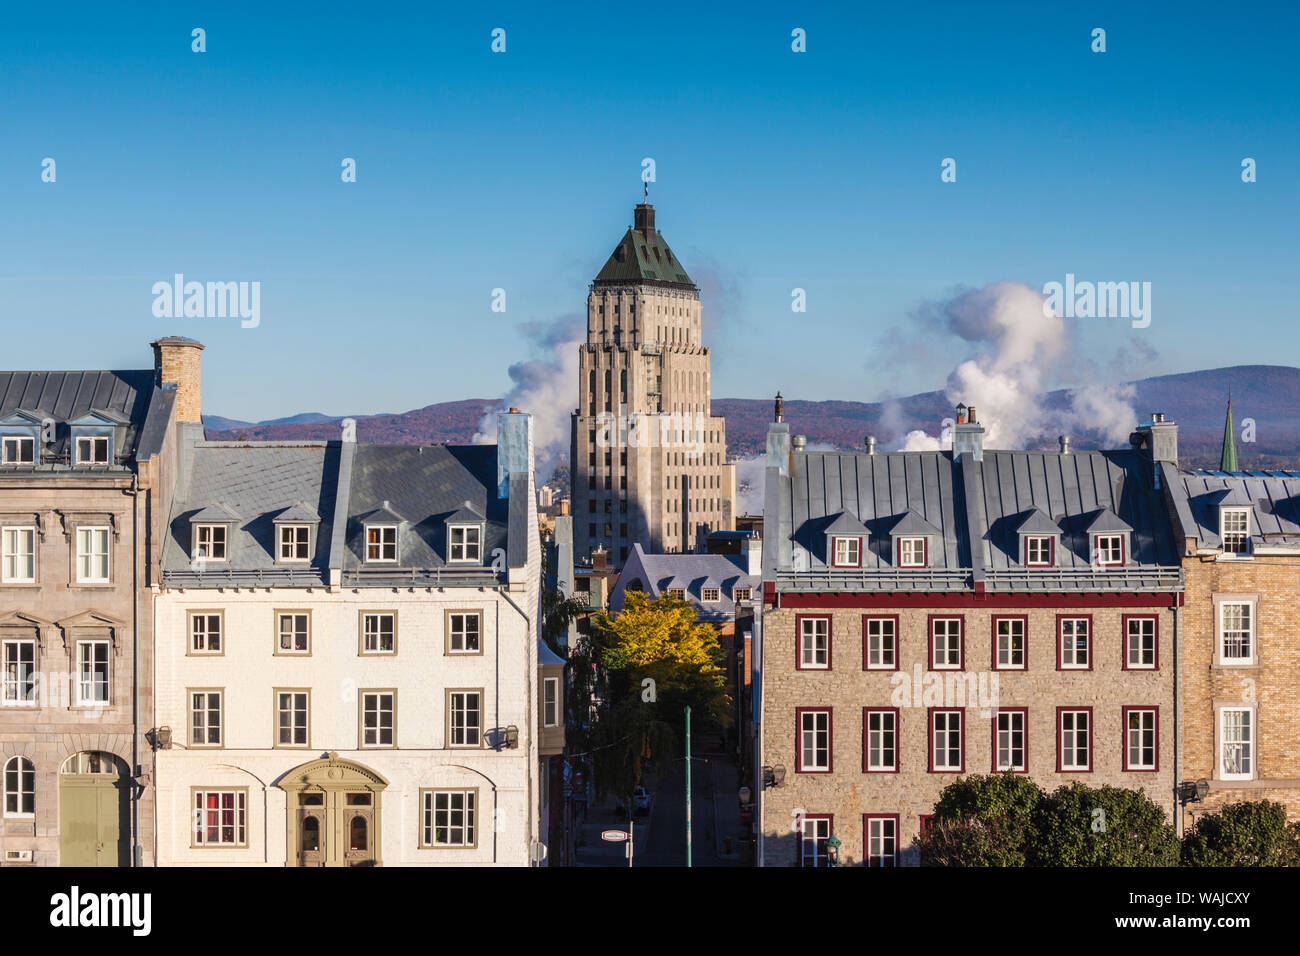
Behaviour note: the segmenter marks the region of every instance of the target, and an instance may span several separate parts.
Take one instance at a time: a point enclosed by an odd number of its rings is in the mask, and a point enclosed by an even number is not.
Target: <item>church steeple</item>
[[[1229,472],[1235,472],[1239,470],[1235,439],[1235,432],[1232,414],[1231,399],[1229,394],[1225,420],[1225,426],[1219,470]]]

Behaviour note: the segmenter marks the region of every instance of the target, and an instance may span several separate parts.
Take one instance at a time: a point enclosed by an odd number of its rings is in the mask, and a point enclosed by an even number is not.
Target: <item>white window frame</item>
[[[24,755],[15,755],[5,761],[0,773],[3,777],[2,786],[4,799],[3,814],[4,819],[32,819],[35,815],[36,781],[35,766],[33,761]],[[16,809],[10,811],[11,798]],[[11,775],[15,785],[11,787]]]
[[[560,710],[560,681],[558,677],[544,677],[543,682],[543,698],[542,703],[543,727],[551,728],[560,726],[559,714]]]
[[[188,692],[190,733],[186,746],[190,748],[221,748],[224,743],[224,692],[219,689],[192,689]],[[203,740],[195,739],[202,732]],[[216,739],[211,739],[214,728]],[[213,718],[215,712],[215,727]],[[215,709],[213,705],[215,697]]]
[[[36,526],[23,525],[21,526],[6,526],[0,530],[0,583],[12,584],[36,583]],[[21,574],[20,561],[26,566],[27,574]]]
[[[1224,554],[1246,555],[1250,554],[1251,538],[1251,507],[1219,507],[1219,527],[1221,546]],[[1239,547],[1229,547],[1229,539],[1241,542]],[[1238,519],[1242,519],[1239,527],[1229,528],[1230,523],[1235,524]]]
[[[1157,670],[1159,655],[1158,645],[1159,641],[1159,631],[1158,618],[1153,615],[1136,615],[1127,617],[1125,625],[1124,642],[1125,670]],[[1145,649],[1142,643],[1146,635],[1142,630],[1136,635],[1140,641],[1136,646],[1138,653],[1136,662],[1133,653],[1135,648],[1133,626],[1138,623],[1151,625],[1151,660],[1149,664],[1142,660]]]
[[[311,614],[307,611],[284,610],[275,613],[276,630],[276,654],[284,656],[311,656],[312,635]],[[298,632],[296,625],[298,618],[304,618],[306,622],[306,649],[299,649],[294,646]],[[293,626],[286,632],[284,622],[286,618],[293,619]],[[290,646],[285,648],[283,641],[287,635],[290,639]]]
[[[800,772],[822,773],[829,772],[831,765],[831,711],[827,709],[804,709],[799,712],[799,732],[797,760]],[[805,757],[811,751],[813,762],[805,762]],[[806,720],[813,718],[812,727],[806,726]],[[818,742],[823,735],[825,739],[824,745]],[[824,749],[824,761],[819,761],[823,754]]]
[[[392,749],[396,747],[396,692],[392,690],[363,691],[361,708],[362,718],[361,749]],[[386,713],[389,718],[387,728],[383,723],[383,717]],[[383,738],[385,731],[389,738],[386,743]]]
[[[994,772],[1009,772],[1027,772],[1028,716],[1027,710],[996,710],[994,729]],[[1021,752],[1019,762],[1010,759],[1010,755],[1017,749]],[[1018,747],[1015,743],[1016,735],[1020,736]],[[1007,760],[1002,759],[1004,750],[1008,756]],[[1007,724],[1004,728],[1004,718]]]
[[[1122,567],[1126,562],[1127,550],[1126,535],[1120,532],[1092,534],[1092,554],[1096,567]],[[1103,541],[1112,541],[1117,542],[1119,560],[1103,560],[1103,554],[1109,556],[1114,549],[1108,546],[1103,548]]]
[[[896,867],[898,860],[898,819],[893,816],[867,816],[867,855],[866,863],[868,867]],[[885,852],[887,846],[889,851]]]
[[[192,841],[194,846],[247,847],[247,789],[194,789]],[[206,798],[211,795],[218,797],[218,806],[208,807]],[[215,840],[206,839],[208,829],[214,829],[218,832]],[[229,840],[222,838],[227,828],[232,836]]]
[[[483,533],[482,525],[475,523],[457,523],[448,525],[448,563],[482,563]],[[460,542],[457,541],[457,532],[462,532]]]
[[[927,566],[928,558],[928,542],[924,536],[901,536],[898,540],[898,551],[899,567],[906,568],[923,568]]]
[[[933,617],[930,622],[929,628],[930,654],[930,670],[959,671],[964,667],[963,653],[964,620],[959,617]],[[955,635],[945,626],[943,654],[941,661],[939,639],[939,624],[956,624]],[[951,663],[947,660],[955,649],[957,663]]]
[[[36,678],[36,640],[32,638],[6,638],[0,644],[0,706],[25,707],[39,706],[39,683]]]
[[[477,789],[460,790],[429,789],[422,792],[421,846],[427,848],[473,848],[477,846]],[[443,829],[447,832],[447,839],[437,840],[439,830],[438,821],[440,813],[444,815]],[[455,796],[461,796],[461,805],[459,809],[451,804]],[[459,830],[462,835],[460,840],[451,839],[452,833]],[[458,813],[459,825],[453,822]]]
[[[8,465],[25,464],[37,464],[37,451],[35,437],[30,435],[9,435],[0,436],[0,464]],[[21,453],[22,449],[29,447],[31,451],[31,459],[24,459]]]
[[[111,464],[111,441],[109,436],[99,435],[82,435],[75,438],[76,464],[81,465]],[[95,452],[101,444],[104,450],[104,459],[99,459]],[[89,456],[85,452],[86,446],[91,450]]]
[[[447,616],[448,635],[447,640],[447,650],[450,655],[478,655],[483,653],[484,630],[482,612],[477,610],[450,610]],[[468,647],[468,639],[471,633],[465,622],[472,618],[477,621],[477,629],[473,632],[477,635],[478,647]],[[456,618],[461,618],[460,627],[456,626]]]
[[[228,558],[229,535],[227,525],[220,523],[195,524],[193,531],[194,535],[192,553],[192,558],[212,562],[226,562]]]
[[[1129,771],[1153,771],[1157,769],[1159,754],[1159,720],[1157,708],[1130,707],[1124,709],[1125,733],[1125,741],[1124,770]],[[1142,737],[1149,732],[1151,736],[1151,761],[1133,760],[1135,748],[1139,756],[1146,747]],[[1142,722],[1137,729],[1131,726],[1130,721],[1135,715],[1140,717]],[[1135,732],[1138,736],[1136,746],[1134,740]],[[1146,726],[1147,722],[1148,717],[1150,726]]]
[[[312,533],[310,524],[302,523],[278,524],[277,537],[277,560],[281,563],[308,563],[311,559],[311,543]],[[299,556],[298,552],[300,543],[305,554]]]
[[[112,683],[112,669],[111,665],[112,649],[109,640],[89,639],[76,641],[77,672],[75,676],[76,692],[75,698],[77,706],[99,707],[109,705],[111,701]],[[102,685],[104,698],[99,698],[95,692]],[[89,648],[95,648],[93,655],[88,659],[85,652]],[[103,676],[102,682],[98,676],[101,663]],[[103,660],[99,660],[101,647]]]
[[[898,712],[893,709],[877,709],[867,708],[864,718],[866,731],[866,772],[896,772],[898,768]],[[887,751],[891,758],[887,763],[882,758]],[[877,727],[872,726],[873,718],[880,718]]]
[[[1027,620],[1023,617],[994,617],[995,650],[996,670],[1027,670]],[[1017,650],[1014,639],[1019,628],[1019,646]],[[1004,634],[1003,625],[1011,625]],[[1014,662],[1018,651],[1018,663]]]
[[[701,588],[701,603],[717,603],[720,599],[720,588],[706,588]]]
[[[224,652],[224,615],[217,611],[189,611],[188,616],[188,626],[189,654],[196,656],[221,656]],[[212,627],[212,620],[216,620],[216,629]]]
[[[396,563],[398,559],[397,552],[398,527],[394,524],[365,524],[365,563]],[[377,534],[377,540],[372,542],[371,538],[372,534]],[[372,556],[372,548],[375,552]]]
[[[1256,778],[1257,744],[1256,708],[1249,706],[1219,706],[1216,717],[1216,766],[1217,778],[1221,780],[1251,780]],[[1227,771],[1229,749],[1234,747],[1244,751],[1245,770]],[[1237,728],[1244,727],[1244,735],[1237,733],[1229,740],[1227,716],[1231,714],[1244,714],[1246,719]],[[1242,766],[1242,754],[1238,754],[1237,767]]]
[[[930,756],[930,772],[964,772],[964,734],[965,728],[964,711],[945,708],[940,708],[932,711],[929,716]],[[953,747],[954,737],[956,742],[957,762],[955,766],[950,760]],[[940,718],[943,718],[943,729],[939,727]],[[955,730],[951,722],[954,718],[956,722]]]
[[[837,567],[859,567],[861,563],[861,538],[857,536],[833,536],[833,555],[832,566]]]
[[[867,655],[866,670],[896,670],[898,646],[897,637],[897,619],[892,617],[868,617],[866,623]]]
[[[822,616],[805,616],[800,618],[799,653],[799,670],[829,670],[831,662],[830,653],[830,638],[831,618]],[[819,653],[821,657],[820,663],[818,659]]]
[[[832,821],[829,817],[803,815],[800,819],[800,862],[802,867],[823,867],[828,865],[828,857],[825,845],[831,834]]]
[[[1057,712],[1057,733],[1058,759],[1060,770],[1064,772],[1090,772],[1092,768],[1093,740],[1092,711],[1085,709],[1064,709]],[[1077,762],[1080,735],[1084,740],[1087,762],[1083,764]],[[1080,731],[1078,719],[1081,714],[1085,717],[1086,727]],[[1066,725],[1067,716],[1071,717],[1071,727],[1067,732]],[[1067,744],[1067,734],[1070,740]],[[1067,763],[1067,753],[1070,759]]]
[[[301,749],[310,748],[311,726],[311,691],[307,688],[276,688],[274,692],[276,721],[274,747],[284,749]],[[304,739],[300,743],[295,738],[300,728]],[[289,734],[289,741],[282,739],[282,735],[287,730]],[[290,719],[286,728],[284,719],[286,713]],[[303,718],[299,727],[299,714]],[[299,707],[299,697],[304,698]],[[286,707],[285,697],[289,698]]]
[[[76,582],[80,584],[99,584],[111,582],[111,547],[112,537],[110,527],[98,525],[81,525],[76,528]],[[97,547],[102,543],[103,547],[102,551]]]
[[[1055,539],[1052,535],[1025,535],[1025,552],[1024,559],[1026,567],[1050,567],[1054,565]],[[1041,548],[1045,553],[1046,559],[1042,560],[1042,554],[1039,555],[1040,560],[1035,560],[1035,552]]]
[[[397,631],[397,614],[391,611],[362,611],[362,653],[368,655],[392,656],[396,653]],[[388,632],[391,646],[385,650],[382,646],[382,639],[386,635],[381,623],[384,618],[389,619],[390,625]]]
[[[459,749],[479,749],[483,746],[484,734],[484,695],[481,689],[470,688],[448,689],[446,698],[447,730],[448,747]],[[471,713],[476,717],[472,725],[467,719]],[[475,698],[474,706],[470,706],[470,696]]]
[[[1251,666],[1256,663],[1258,650],[1256,601],[1252,599],[1235,598],[1219,600],[1215,609],[1216,629],[1216,648],[1219,664],[1223,666]],[[1226,620],[1226,610],[1230,607],[1245,607],[1246,622],[1247,626],[1243,632],[1240,627],[1232,629],[1234,634],[1244,634],[1250,652],[1244,656],[1239,655],[1229,656],[1226,652],[1228,648]]]
[[[1089,617],[1060,617],[1058,621],[1058,654],[1061,670],[1091,670],[1093,648],[1092,644],[1091,621]],[[1078,642],[1080,624],[1083,628],[1085,660],[1080,664]],[[1066,624],[1072,625],[1070,637],[1075,638],[1068,654],[1071,659],[1067,659],[1066,638]]]

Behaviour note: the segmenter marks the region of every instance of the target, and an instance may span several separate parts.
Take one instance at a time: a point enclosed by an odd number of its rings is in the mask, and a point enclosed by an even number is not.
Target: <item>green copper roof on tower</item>
[[[626,233],[595,279],[596,284],[617,284],[647,282],[658,283],[694,288],[694,284],[655,227],[653,207],[647,201],[637,205],[634,211],[634,225]]]
[[[1235,439],[1230,396],[1229,396],[1226,413],[1224,435],[1219,470],[1229,472],[1235,472],[1239,470]]]

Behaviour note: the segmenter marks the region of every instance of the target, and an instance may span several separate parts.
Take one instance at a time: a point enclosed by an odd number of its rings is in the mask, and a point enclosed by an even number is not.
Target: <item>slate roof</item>
[[[730,620],[735,617],[736,609],[732,594],[735,587],[748,587],[756,597],[762,590],[762,576],[747,574],[748,558],[744,555],[695,554],[691,553],[647,554],[640,544],[635,544],[611,594],[610,610],[615,613],[622,608],[624,591],[637,588],[655,599],[674,587],[683,589],[686,599],[699,609],[698,619],[704,621]],[[701,591],[706,587],[719,589],[719,601],[703,603]]]
[[[497,450],[495,445],[453,446],[357,445],[353,461],[347,513],[346,545],[342,557],[344,570],[364,568],[364,520],[380,502],[388,501],[390,509],[405,517],[399,528],[398,563],[387,570],[447,568],[447,523],[451,520],[485,521],[484,565],[491,565],[494,550],[506,548],[510,501],[517,497],[512,483],[510,500],[497,498]]]
[[[1181,470],[1167,464],[1162,469],[1162,480],[1169,491],[1175,517],[1182,532],[1199,549],[1220,549],[1218,505],[1223,504],[1249,504],[1253,506],[1251,549],[1262,547],[1300,548],[1300,473],[1288,472],[1274,477],[1257,473],[1231,474]]]
[[[834,589],[883,589],[953,590],[979,586],[994,589],[1165,589],[1181,582],[1178,553],[1165,514],[1164,498],[1151,479],[1150,465],[1135,448],[1112,451],[1059,453],[985,450],[981,462],[968,455],[954,463],[950,451],[885,453],[797,453],[788,479],[769,468],[768,483],[779,482],[776,495],[769,492],[764,536],[774,554],[764,562],[778,578],[778,586],[798,590],[801,573],[808,589]],[[857,518],[872,532],[860,569],[829,569],[819,525],[842,510]],[[1089,525],[1133,528],[1129,564],[1121,570],[1097,570],[1089,562]],[[935,539],[930,550],[930,568],[913,570],[894,567],[889,535],[898,526],[919,528],[928,525]],[[1023,527],[1050,528],[1041,533],[1061,533],[1056,567],[1040,572],[1025,568],[1019,558],[1019,532]]]
[[[178,488],[163,557],[164,574],[190,572],[191,517],[218,504],[238,515],[228,543],[229,559],[225,562],[210,562],[206,568],[214,574],[243,572],[258,573],[272,578],[282,576],[323,579],[328,565],[331,523],[338,488],[339,442],[258,443],[196,442],[184,492]],[[285,513],[301,513],[302,507],[321,517],[314,539],[314,552],[307,566],[277,565],[275,558],[275,520]]]
[[[155,373],[152,369],[118,371],[0,371],[0,419],[20,410],[35,415],[38,421],[47,417],[59,423],[54,444],[43,448],[43,455],[62,460],[62,464],[38,465],[36,470],[68,469],[70,433],[65,424],[95,411],[126,424],[125,440],[117,450],[118,457],[153,454],[161,448],[162,432],[166,426],[166,413],[174,402],[174,391],[155,386]],[[150,412],[152,402],[164,414],[160,424]],[[149,431],[148,441],[141,442],[144,431]]]
[[[1015,526],[1017,534],[1034,535],[1060,535],[1062,531],[1061,527],[1039,508],[1031,508],[1025,514],[1024,518]]]

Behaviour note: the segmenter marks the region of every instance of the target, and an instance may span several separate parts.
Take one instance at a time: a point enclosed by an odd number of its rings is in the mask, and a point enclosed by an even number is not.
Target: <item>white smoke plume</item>
[[[737,491],[735,505],[735,515],[759,515],[764,514],[766,461],[766,454],[735,460]],[[823,442],[809,442],[805,450],[809,452],[833,452],[838,450],[835,445]]]
[[[472,440],[476,445],[496,442],[497,412],[513,407],[532,414],[537,480],[539,484],[549,480],[558,461],[568,454],[571,431],[571,413],[577,405],[579,346],[585,342],[585,317],[567,314],[547,324],[526,322],[521,330],[534,351],[541,353],[540,357],[515,363],[509,367],[508,373],[515,386],[497,404],[484,415]]]
[[[948,377],[944,394],[954,407],[959,403],[975,406],[979,421],[985,428],[984,445],[990,448],[1020,449],[1055,435],[1088,432],[1110,442],[1123,442],[1135,423],[1134,388],[1095,381],[1088,363],[1077,361],[1066,320],[1044,308],[1045,296],[1022,283],[1002,282],[965,292],[938,307],[941,328],[976,346],[978,354],[958,364]],[[940,439],[915,429],[898,441],[900,451],[933,450],[942,447]],[[1049,408],[1046,402],[1049,382],[1069,379],[1082,384],[1069,392],[1066,408]]]

